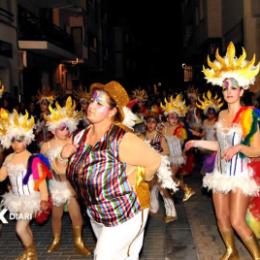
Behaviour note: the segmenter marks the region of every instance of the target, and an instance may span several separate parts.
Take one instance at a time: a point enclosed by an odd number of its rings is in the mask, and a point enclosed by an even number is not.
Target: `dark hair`
[[[106,93],[108,96],[110,100],[109,101],[109,105],[111,109],[116,108],[117,111],[114,117],[114,120],[117,121],[121,121],[120,116],[120,114],[117,107],[117,104],[114,99],[112,99],[110,95],[108,95],[110,94],[106,92]]]
[[[146,123],[149,119],[154,119],[158,124],[159,120],[159,117],[158,116],[154,114],[155,115],[151,114],[149,116],[148,114],[145,118]]]

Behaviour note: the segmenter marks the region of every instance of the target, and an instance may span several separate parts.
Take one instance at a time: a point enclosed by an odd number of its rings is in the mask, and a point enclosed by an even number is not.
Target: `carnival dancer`
[[[202,98],[199,97],[196,104],[198,108],[200,108],[203,112],[206,118],[203,121],[202,125],[203,133],[199,132],[197,136],[201,136],[204,140],[215,141],[217,140],[216,133],[216,123],[218,118],[218,114],[220,109],[223,105],[222,98],[217,95],[216,93],[213,97],[213,95],[209,89],[206,93],[203,93]],[[216,152],[212,152],[205,150],[204,155],[202,170],[203,175],[207,172],[212,172],[214,167]],[[196,135],[195,132],[194,135]]]
[[[37,92],[37,94],[35,98],[40,107],[40,115],[36,123],[36,127],[35,132],[36,140],[38,147],[39,150],[40,148],[42,143],[45,142],[51,138],[52,138],[51,132],[49,132],[46,125],[45,116],[49,114],[49,105],[53,104],[54,101],[56,97],[57,96],[55,92],[47,88]]]
[[[129,100],[127,92],[118,81],[112,81],[106,84],[96,83],[91,85],[92,98],[88,108],[88,118],[92,124],[87,128],[81,131],[75,137],[74,145],[66,145],[61,152],[61,158],[70,158],[67,170],[67,176],[75,189],[87,206],[87,212],[91,220],[92,227],[97,238],[97,242],[94,256],[96,260],[138,259],[143,242],[144,229],[148,215],[149,207],[149,185],[145,182],[152,180],[159,167],[158,179],[163,181],[167,174],[167,183],[176,191],[176,185],[172,181],[169,170],[163,175],[161,171],[163,160],[159,153],[134,134],[124,124],[127,116],[125,107]]]
[[[87,118],[87,110],[89,102],[90,102],[91,94],[83,89],[83,87],[80,87],[76,92],[75,90],[74,95],[78,101],[80,105],[80,118],[79,123],[77,128],[79,129],[83,129],[87,127],[89,124],[89,122]]]
[[[208,57],[208,68],[203,67],[203,72],[208,82],[222,87],[223,95],[228,107],[227,109],[220,112],[217,124],[217,141],[194,140],[190,141],[186,144],[186,149],[197,147],[217,151],[217,155],[214,169],[212,173],[206,175],[203,180],[203,185],[213,191],[213,200],[219,229],[227,249],[221,259],[238,259],[238,252],[235,246],[233,236],[233,228],[242,240],[252,256],[253,259],[260,259],[260,251],[258,243],[255,236],[247,224],[245,219],[247,210],[252,196],[259,196],[259,162],[257,167],[253,167],[251,158],[260,156],[260,135],[257,123],[257,117],[256,110],[250,107],[244,107],[240,105],[240,100],[245,90],[249,88],[249,85],[254,83],[255,78],[259,71],[260,65],[255,66],[255,54],[250,61],[246,61],[246,52],[243,47],[241,56],[235,58],[235,46],[231,41],[228,46],[225,57],[221,57],[218,50],[216,52],[216,59],[213,63]]]
[[[47,210],[49,206],[48,201],[48,190],[46,181],[46,177],[52,178],[48,169],[48,162],[40,156],[32,156],[26,147],[30,144],[34,137],[33,131],[34,125],[34,118],[29,116],[27,111],[25,115],[18,114],[16,110],[10,114],[5,110],[1,108],[0,113],[0,141],[5,149],[12,148],[13,152],[7,156],[0,170],[0,181],[2,181],[9,176],[11,186],[11,190],[7,193],[3,195],[4,203],[5,207],[17,218],[16,227],[16,232],[25,248],[23,254],[17,259],[24,260],[33,260],[37,259],[36,248],[33,239],[33,235],[30,226],[30,222],[38,212]]]
[[[170,151],[170,160],[173,175],[174,179],[180,170],[186,163],[182,150],[184,143],[187,139],[187,132],[183,124],[180,119],[184,117],[187,112],[188,108],[185,103],[181,94],[178,94],[174,99],[171,95],[169,103],[165,97],[165,106],[161,102],[161,107],[164,112],[164,115],[168,118],[162,131],[162,133],[166,138]],[[184,193],[183,202],[187,201],[189,198],[195,194],[194,190],[186,184],[184,182],[182,174],[180,174],[179,185]]]
[[[148,111],[147,106],[146,108],[146,103],[148,99],[148,95],[146,90],[144,89],[136,89],[132,91],[131,101],[130,99],[128,106],[140,119],[139,122],[138,121],[134,127],[134,130],[137,135],[139,135],[144,134],[145,130],[145,126],[144,119],[145,116]]]
[[[53,203],[52,216],[52,222],[53,240],[51,244],[48,248],[48,253],[51,253],[59,249],[61,240],[62,222],[63,211],[65,202],[68,206],[68,210],[72,223],[74,244],[77,251],[81,254],[85,256],[91,255],[91,250],[86,247],[82,239],[82,232],[83,222],[79,204],[77,200],[75,192],[66,178],[65,174],[60,172],[56,166],[58,160],[66,166],[68,160],[64,160],[60,155],[62,148],[67,144],[72,144],[72,138],[71,134],[76,130],[79,119],[78,118],[78,113],[76,110],[76,103],[72,101],[72,97],[68,97],[66,101],[66,105],[62,108],[57,101],[55,107],[49,106],[50,114],[45,117],[46,123],[48,130],[52,132],[53,138],[47,142],[43,143],[40,151],[47,156],[50,162],[54,178],[50,182],[49,187]]]
[[[202,121],[201,112],[196,105],[197,100],[199,96],[199,94],[198,89],[193,86],[189,86],[187,90],[187,96],[190,103],[188,107],[188,110],[185,116],[186,116],[186,120],[189,126],[191,132],[194,131],[196,131],[197,132],[202,130]]]
[[[169,148],[166,140],[164,136],[162,135],[156,130],[159,118],[158,117],[159,115],[158,110],[153,111],[153,106],[147,114],[145,118],[146,132],[141,138],[146,142],[150,144],[156,151],[163,155],[169,156]],[[160,187],[156,177],[151,183],[151,190],[150,209],[150,213],[154,214],[158,212],[159,208],[159,191],[163,199],[166,213],[166,215],[164,218],[165,223],[169,223],[177,219],[177,215],[174,203],[168,190]]]

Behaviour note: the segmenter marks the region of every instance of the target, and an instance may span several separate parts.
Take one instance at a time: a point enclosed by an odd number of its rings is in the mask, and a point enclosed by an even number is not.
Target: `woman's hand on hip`
[[[232,147],[228,148],[225,150],[224,151],[222,158],[227,161],[231,160],[233,156],[237,154],[239,151],[240,153],[241,147],[241,145],[239,144],[237,145],[236,145]]]

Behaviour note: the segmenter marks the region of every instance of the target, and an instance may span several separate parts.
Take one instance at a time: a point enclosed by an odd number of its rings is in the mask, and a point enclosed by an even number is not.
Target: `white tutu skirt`
[[[17,220],[18,219],[28,219],[26,220],[33,218],[36,212],[40,211],[40,193],[38,192],[33,193],[30,195],[24,195],[20,196],[16,195],[11,191],[12,192],[5,193],[3,196],[3,202],[5,207],[9,210],[11,214],[15,214]]]
[[[49,187],[51,195],[53,205],[58,207],[66,203],[73,195],[71,190],[67,181],[63,181],[51,180],[49,183]]]
[[[260,188],[255,181],[252,176],[251,172],[245,173],[238,176],[230,176],[224,175],[219,172],[215,170],[213,173],[207,173],[203,179],[203,187],[205,187],[216,192],[228,193],[229,192],[238,188],[245,194],[251,196],[255,196],[259,194],[260,190]]]

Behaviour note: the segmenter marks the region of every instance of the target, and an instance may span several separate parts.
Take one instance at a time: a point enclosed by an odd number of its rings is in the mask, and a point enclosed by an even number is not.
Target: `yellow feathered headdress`
[[[76,99],[81,100],[86,100],[88,102],[90,101],[91,97],[92,96],[90,92],[84,91],[82,87],[80,88],[76,91],[73,93]]]
[[[165,115],[169,115],[168,114],[173,112],[177,113],[180,117],[184,117],[186,114],[188,110],[188,108],[185,103],[185,99],[184,101],[183,98],[181,94],[180,94],[175,97],[177,98],[170,97],[170,101],[169,103],[165,97],[165,105],[164,105],[161,103],[160,105],[162,109],[163,110]]]
[[[65,107],[61,107],[57,101],[55,104],[55,108],[53,108],[50,104],[49,107],[50,114],[45,116],[45,120],[46,120],[49,131],[52,131],[60,127],[61,124],[66,124],[66,125],[69,129],[70,133],[76,130],[79,119],[79,113],[76,109],[76,102],[72,100],[73,99],[69,96],[66,101]]]
[[[145,89],[140,89],[142,90],[138,89],[135,89],[137,90],[133,90],[132,94],[132,98],[134,99],[138,99],[138,101],[145,101],[149,98],[148,97],[147,93]]]
[[[20,114],[15,110],[11,113],[10,113],[6,110],[2,108],[0,110],[0,141],[3,147],[8,149],[11,145],[11,143],[12,139],[18,136],[24,136],[24,140],[27,145],[29,145],[34,138],[33,129],[35,125],[34,117],[32,115],[29,119],[29,115],[27,111],[26,111],[24,115]]]
[[[202,73],[203,72],[208,83],[215,85],[222,86],[223,82],[225,78],[234,78],[238,82],[239,86],[245,88],[243,89],[248,89],[250,84],[254,83],[256,75],[258,74],[260,67],[260,62],[255,67],[255,53],[250,61],[246,60],[246,52],[244,48],[242,48],[242,52],[241,56],[237,58],[235,55],[236,50],[233,42],[230,42],[227,48],[227,51],[225,57],[221,57],[219,54],[219,50],[217,49],[215,54],[216,60],[212,62],[208,55],[207,61],[209,68],[203,67]]]
[[[198,98],[198,100],[196,104],[197,107],[203,110],[204,114],[206,114],[209,108],[213,108],[217,113],[219,110],[223,105],[222,98],[220,97],[216,94],[215,94],[214,98],[210,90],[208,90],[207,93],[203,93],[202,99]]]
[[[35,98],[35,99],[39,101],[36,102],[40,103],[44,100],[46,100],[50,103],[48,104],[52,104],[57,96],[57,93],[56,95],[55,91],[49,89],[45,89],[41,91],[39,89]]]

